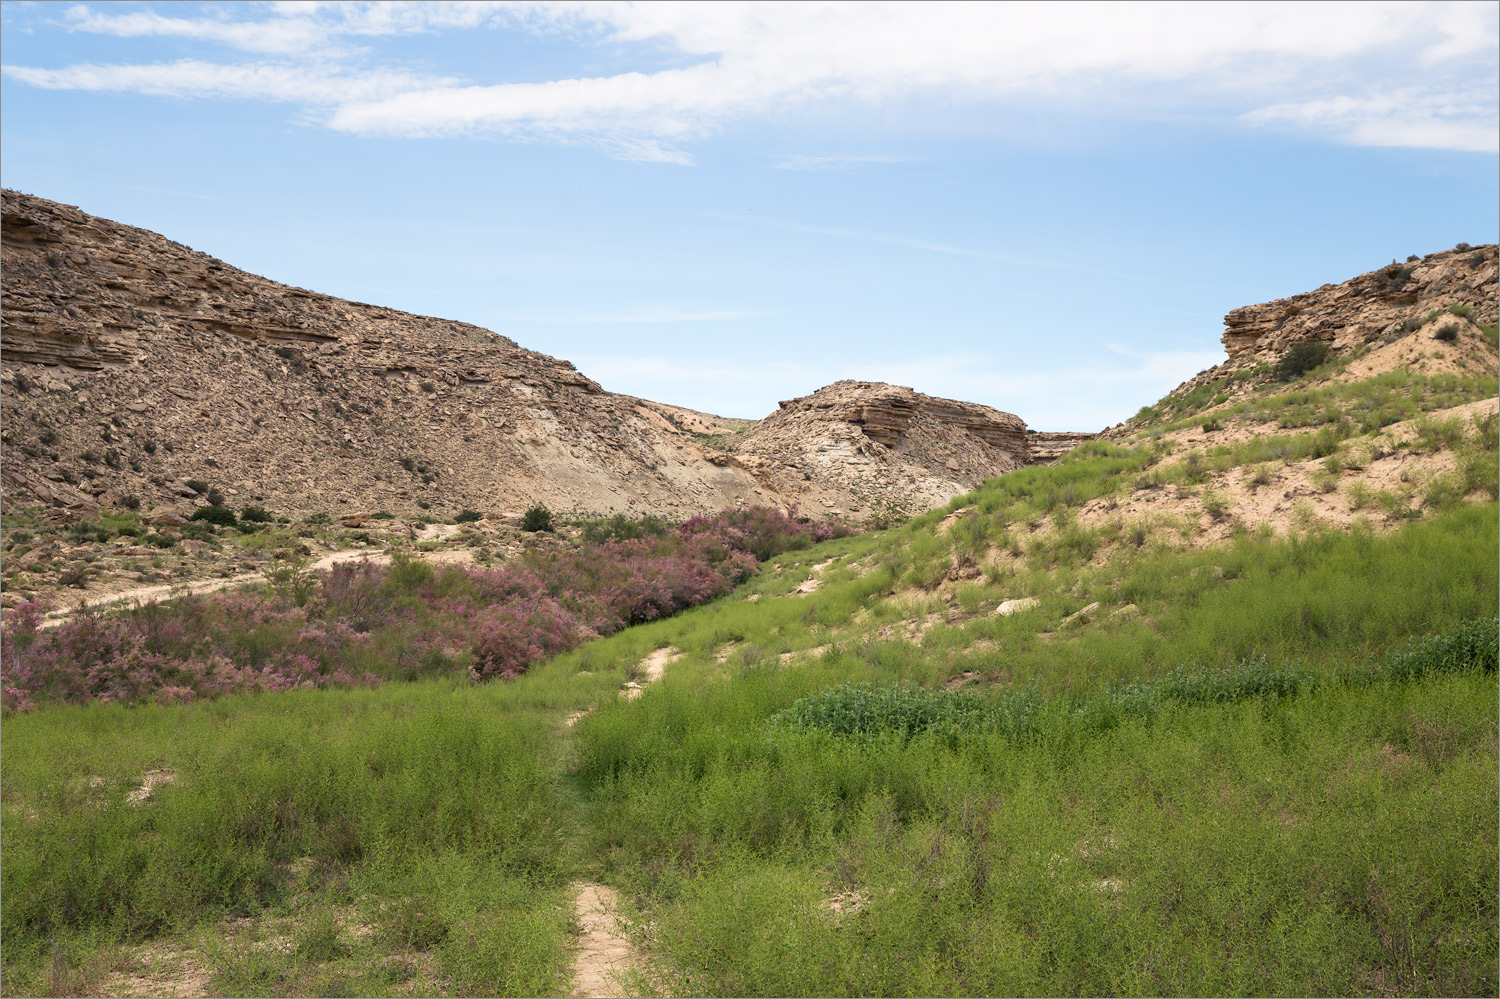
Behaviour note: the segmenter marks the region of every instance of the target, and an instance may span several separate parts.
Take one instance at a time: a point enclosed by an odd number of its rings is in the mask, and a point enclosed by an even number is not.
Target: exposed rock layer
[[[87,508],[88,502],[184,502],[184,479],[200,479],[227,489],[234,505],[258,501],[277,512],[378,510],[451,512],[465,507],[514,513],[539,500],[557,509],[640,510],[682,514],[779,499],[740,468],[713,462],[709,450],[636,399],[606,392],[567,362],[535,353],[482,328],[320,295],[268,281],[146,231],[97,218],[68,206],[8,191],[3,194],[3,312],[5,501]]]
[[[1349,349],[1380,336],[1395,333],[1408,319],[1457,302],[1476,307],[1475,321],[1483,325],[1496,322],[1497,250],[1495,244],[1437,252],[1417,261],[1394,263],[1337,285],[1326,285],[1314,291],[1234,310],[1225,316],[1225,331],[1221,339],[1231,360],[1248,354],[1271,360],[1299,341],[1328,341],[1335,350]]]
[[[139,500],[142,509],[204,502],[186,482],[199,479],[224,489],[232,506],[260,503],[275,513],[451,513],[464,508],[513,514],[538,501],[560,510],[690,514],[748,503],[799,504],[810,514],[835,510],[858,519],[887,504],[914,511],[939,503],[1027,460],[1026,428],[1019,418],[984,407],[869,383],[839,383],[790,404],[758,425],[609,393],[566,362],[533,352],[483,328],[326,296],[269,281],[157,235],[34,196],[3,192],[3,466],[0,471],[6,508],[37,503],[78,514]]]
[[[919,509],[941,503],[991,477],[1027,464],[1029,448],[1025,424],[1019,417],[981,405],[931,397],[897,385],[840,380],[808,396],[782,402],[778,410],[735,439],[736,459],[808,509],[837,509],[847,495],[853,496],[857,516],[888,508]]]
[[[1229,359],[1181,384],[1163,400],[1163,404],[1194,389],[1263,364],[1273,364],[1298,342],[1325,341],[1333,357],[1379,341],[1388,342],[1452,320],[1477,337],[1477,327],[1497,323],[1497,291],[1500,287],[1496,244],[1461,246],[1404,263],[1396,262],[1336,285],[1326,284],[1313,291],[1233,310],[1224,317],[1225,329],[1221,338]],[[1455,305],[1469,309],[1469,316],[1434,320],[1433,313]]]

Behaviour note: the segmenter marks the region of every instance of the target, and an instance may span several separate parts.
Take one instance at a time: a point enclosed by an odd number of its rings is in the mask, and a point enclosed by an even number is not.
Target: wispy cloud
[[[114,92],[125,91],[167,97],[249,99],[317,106],[337,105],[360,93],[370,100],[409,91],[415,87],[450,82],[444,78],[425,77],[399,70],[375,70],[352,72],[336,68],[283,64],[251,64],[227,65],[195,60],[180,60],[172,63],[141,65],[117,64],[109,65],[79,64],[59,69],[12,66],[3,67],[3,74],[20,82],[47,89]]]
[[[1490,153],[1500,151],[1500,113],[1496,100],[1497,80],[1491,79],[1486,87],[1462,92],[1425,93],[1413,88],[1361,97],[1339,96],[1325,99],[1277,104],[1247,113],[1243,119],[1255,125],[1284,125],[1333,132],[1351,144],[1371,146],[1437,148]]]
[[[1351,143],[1494,151],[1497,11],[1491,3],[1096,3],[1061,5],[910,3],[689,4],[523,0],[512,3],[275,3],[195,16],[75,5],[59,21],[68,30],[125,38],[180,37],[278,60],[228,66],[199,61],[119,66],[4,67],[12,80],[55,89],[110,90],[169,96],[299,101],[326,126],[353,134],[409,137],[484,134],[599,145],[620,158],[691,164],[686,144],[753,116],[784,115],[818,102],[839,101],[870,105],[917,98],[954,102],[1046,101],[1065,107],[1107,100],[1124,113],[1187,107],[1251,124],[1276,123]],[[670,46],[690,63],[669,69],[532,82],[473,81],[377,65],[356,42],[376,37],[476,29],[522,31],[578,41]],[[881,157],[792,156],[777,164],[784,169],[851,169]]]
[[[778,169],[805,172],[851,172],[863,166],[911,162],[908,158],[880,155],[865,155],[839,154],[837,155],[795,155],[786,157],[774,165]]]
[[[750,310],[695,310],[670,307],[654,307],[642,309],[599,313],[540,313],[501,315],[499,319],[507,323],[522,324],[610,325],[664,325],[668,324],[732,322],[771,316],[770,312]]]

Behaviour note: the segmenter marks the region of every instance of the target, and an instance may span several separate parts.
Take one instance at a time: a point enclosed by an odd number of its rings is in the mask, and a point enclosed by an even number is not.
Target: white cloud
[[[1500,122],[1493,83],[1488,89],[1456,93],[1425,93],[1411,88],[1359,98],[1344,96],[1318,100],[1278,104],[1253,111],[1243,117],[1256,125],[1287,124],[1335,132],[1353,145],[1438,148],[1478,152],[1500,152]]]
[[[866,155],[839,154],[835,155],[794,155],[786,157],[774,165],[778,169],[803,172],[851,172],[860,167],[870,165],[881,165],[910,162],[907,158],[879,155]]]
[[[18,81],[46,89],[93,91],[126,91],[156,96],[252,99],[313,105],[335,105],[356,95],[372,100],[449,80],[393,70],[346,72],[338,69],[281,64],[225,65],[195,60],[182,60],[170,63],[145,65],[105,65],[79,64],[57,70],[5,65],[4,74]]]
[[[1165,3],[984,4],[930,1],[922,3],[777,4],[744,2],[286,3],[231,8],[232,16],[167,16],[148,9],[119,13],[78,4],[61,21],[70,30],[128,38],[173,35],[291,61],[204,69],[198,61],[142,66],[5,67],[12,78],[40,86],[209,97],[254,96],[287,101],[295,70],[314,83],[305,101],[329,127],[356,134],[400,136],[495,134],[552,141],[597,143],[619,158],[690,164],[684,144],[752,116],[784,116],[814,102],[843,101],[875,106],[916,98],[958,102],[1022,100],[1150,113],[1176,108],[1240,117],[1251,125],[1276,122],[1359,144],[1493,150],[1496,131],[1494,89],[1473,97],[1475,82],[1495,76],[1498,17],[1491,3]],[[339,48],[351,39],[485,28],[527,32],[588,46],[600,41],[664,45],[697,62],[688,66],[534,82],[476,82],[363,65],[369,53]],[[783,161],[786,169],[844,168],[879,158],[807,156]]]

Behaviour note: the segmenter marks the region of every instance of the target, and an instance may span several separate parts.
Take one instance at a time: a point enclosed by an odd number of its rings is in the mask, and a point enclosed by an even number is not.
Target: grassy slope
[[[167,708],[49,710],[4,722],[4,990],[9,994],[99,991],[138,954],[120,944],[161,939],[211,973],[210,988],[241,994],[541,993],[565,990],[569,879],[598,876],[628,890],[659,987],[697,994],[1494,993],[1496,978],[1497,719],[1495,673],[1460,673],[1371,688],[1327,684],[1296,696],[1166,708],[1156,717],[1083,732],[1049,721],[1083,696],[1188,665],[1225,666],[1261,654],[1332,675],[1408,639],[1496,613],[1497,508],[1492,500],[1431,502],[1345,532],[1304,524],[1285,533],[1244,532],[1214,549],[1192,546],[1193,529],[1082,529],[1069,512],[1187,463],[1147,440],[1131,447],[1098,445],[1057,466],[1017,472],[904,527],[781,557],[738,594],[670,620],[632,629],[542,665],[513,685],[411,684],[358,693],[294,693]],[[770,730],[766,721],[801,697],[853,680],[936,686],[962,675],[981,699],[1034,690],[1044,724],[1029,741],[981,733],[859,741]],[[647,652],[670,643],[686,653],[639,701],[619,702],[614,691]],[[142,807],[121,804],[146,770],[167,765],[179,776]],[[1448,441],[1474,469],[1495,466],[1493,432]],[[1038,608],[1005,618],[990,613],[1002,598],[1037,596]],[[812,566],[833,558],[815,594],[793,594]],[[1061,618],[1099,601],[1092,624],[1059,631]],[[982,574],[948,583],[948,570],[974,564]],[[563,713],[592,706],[593,714],[565,730]],[[1319,407],[1370,398],[1352,390]]]

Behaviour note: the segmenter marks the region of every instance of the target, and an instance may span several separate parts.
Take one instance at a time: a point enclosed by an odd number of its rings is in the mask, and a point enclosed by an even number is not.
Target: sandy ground
[[[582,930],[574,965],[574,995],[578,997],[615,997],[628,995],[622,977],[640,966],[639,959],[627,937],[623,933],[618,911],[618,893],[608,886],[595,883],[580,883],[575,886],[575,903],[578,922]]]

